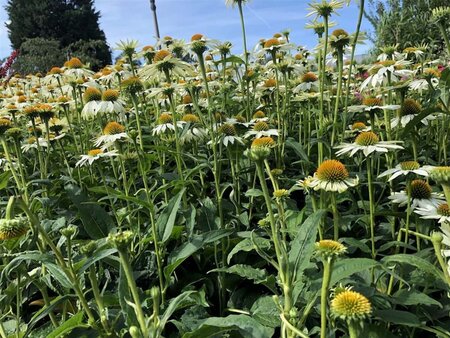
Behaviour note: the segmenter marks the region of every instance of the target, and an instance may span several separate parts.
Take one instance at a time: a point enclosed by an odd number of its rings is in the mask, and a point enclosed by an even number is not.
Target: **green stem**
[[[134,302],[137,319],[139,323],[141,331],[144,337],[149,337],[148,329],[146,323],[145,316],[142,307],[136,283],[133,275],[133,271],[131,266],[127,252],[124,250],[119,249],[119,258],[128,283],[128,286],[132,294]]]
[[[372,157],[368,156],[366,160],[367,168],[368,185],[369,203],[369,208],[370,228],[371,244],[372,252],[372,256],[375,260],[376,255],[375,246],[375,203],[373,191],[372,172]]]
[[[321,319],[321,329],[320,338],[326,338],[327,318],[327,308],[328,290],[331,277],[332,269],[332,260],[327,258],[323,262],[324,269],[323,274],[321,293],[321,303],[320,307]]]

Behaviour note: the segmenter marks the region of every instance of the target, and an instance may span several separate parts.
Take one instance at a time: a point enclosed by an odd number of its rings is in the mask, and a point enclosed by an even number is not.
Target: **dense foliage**
[[[407,47],[428,44],[428,49],[437,55],[443,51],[443,38],[440,31],[436,27],[430,14],[432,8],[448,5],[448,0],[368,0],[368,5],[365,14],[374,29],[374,35],[373,37],[376,48],[392,45],[397,45],[402,50]]]
[[[328,23],[345,3],[336,0],[311,3],[310,14],[317,17],[310,25],[320,44],[311,52],[289,41],[288,31],[261,40],[254,50],[247,47],[245,27],[242,23],[244,56],[233,55],[231,43],[212,40],[202,34],[194,34],[189,43],[166,36],[155,45],[139,48],[136,40],[118,43],[123,58],[95,73],[76,57],[44,74],[12,77],[0,90],[0,143],[2,148],[0,182],[0,337],[242,337],[246,338],[341,337],[416,337],[450,337],[450,207],[449,127],[450,123],[450,45],[444,24],[450,16],[450,6],[432,12],[436,26],[440,25],[447,52],[437,59],[427,48],[410,46],[404,51],[390,45],[371,65],[352,62],[359,31],[351,35],[342,29],[329,30]],[[228,5],[237,6],[243,23],[244,0],[227,0]]]
[[[88,56],[92,61],[91,67],[97,69],[111,63],[111,56],[104,32],[100,29],[98,21],[100,16],[99,12],[95,11],[93,0],[9,0],[6,7],[10,20],[7,24],[9,37],[13,48],[21,50],[21,61],[18,65],[18,71],[25,73],[30,71],[37,72],[45,72],[58,63],[54,63],[56,58],[65,58],[67,53],[73,56],[82,57]],[[38,46],[42,46],[47,53],[51,45],[53,47],[46,61],[44,52],[39,53]]]

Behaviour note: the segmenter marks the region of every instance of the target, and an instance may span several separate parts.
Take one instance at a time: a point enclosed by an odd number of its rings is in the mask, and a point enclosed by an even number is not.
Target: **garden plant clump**
[[[450,167],[449,130],[450,124],[449,7],[435,8],[431,15],[445,42],[440,55],[432,55],[424,45],[398,50],[396,46],[386,46],[373,63],[357,63],[354,59],[365,1],[361,5],[355,34],[333,28],[332,19],[345,4],[338,0],[310,3],[311,33],[317,35],[318,47],[309,51],[290,40],[289,30],[261,40],[255,49],[248,48],[244,20],[246,0],[227,0],[226,4],[236,8],[242,23],[242,55],[233,54],[232,45],[197,33],[187,42],[166,36],[151,46],[140,47],[136,40],[123,41],[116,47],[122,54],[117,63],[95,72],[75,57],[43,74],[8,76],[9,63],[1,71],[4,83],[0,93],[0,189],[2,208],[0,223],[0,337],[252,337],[259,338],[282,337],[450,337]]]

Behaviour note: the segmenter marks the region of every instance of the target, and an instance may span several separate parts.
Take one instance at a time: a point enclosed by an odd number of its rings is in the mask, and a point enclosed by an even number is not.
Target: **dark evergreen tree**
[[[61,53],[79,57],[85,62],[90,62],[92,66],[97,68],[111,63],[111,52],[106,42],[106,38],[98,23],[101,14],[95,10],[93,0],[9,0],[6,7],[10,21],[7,25],[10,41],[14,49],[21,49],[22,44],[29,39],[40,38],[59,42]],[[27,62],[32,62],[32,57],[28,57]],[[83,56],[87,56],[90,60],[83,60]],[[47,69],[55,65],[48,63]],[[44,65],[40,64],[39,69]]]

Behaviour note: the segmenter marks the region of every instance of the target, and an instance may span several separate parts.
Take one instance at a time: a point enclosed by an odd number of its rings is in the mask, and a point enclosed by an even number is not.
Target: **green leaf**
[[[185,192],[186,188],[183,188],[178,194],[171,198],[167,206],[164,210],[159,216],[156,222],[156,226],[158,230],[158,236],[162,243],[166,242],[170,237],[172,233],[178,210],[180,206],[181,199]]]
[[[400,289],[402,290],[397,291],[393,296],[392,302],[395,304],[404,305],[415,305],[419,304],[428,305],[435,305],[441,308],[443,308],[441,303],[425,294],[415,290]]]
[[[436,267],[432,264],[426,260],[420,257],[414,255],[408,254],[396,254],[398,255],[387,256],[381,260],[384,265],[392,265],[392,263],[396,263],[412,265],[420,270],[446,282],[445,278],[442,272]]]
[[[356,273],[362,272],[372,268],[379,264],[374,260],[366,258],[351,258],[347,259],[338,260],[333,266],[333,270],[332,275],[330,281],[330,287],[331,287],[341,280],[347,278]]]
[[[281,322],[280,318],[280,314],[278,309],[272,297],[270,296],[262,296],[255,301],[250,310],[251,316],[255,319],[261,324],[265,326],[274,328],[279,327]]]
[[[263,269],[254,268],[248,265],[242,264],[237,264],[230,267],[220,268],[214,269],[208,272],[223,272],[237,275],[244,278],[251,280],[258,284],[266,281],[268,276],[267,275],[267,271]]]
[[[199,302],[198,299],[195,299],[191,297],[193,295],[198,292],[194,291],[186,291],[171,300],[167,308],[161,318],[161,323],[160,327],[162,327],[163,328],[175,311],[179,309],[188,305],[191,305]]]
[[[299,225],[297,235],[291,243],[291,248],[289,254],[289,262],[292,267],[293,275],[292,281],[295,282],[296,279],[300,277],[304,269],[308,266],[314,251],[314,244],[316,241],[318,227],[321,219],[325,213],[325,210],[318,210],[307,218],[302,225]]]
[[[378,317],[387,322],[402,325],[411,326],[415,327],[416,326],[420,326],[421,324],[420,320],[417,316],[412,313],[404,311],[394,310],[388,309],[390,310],[376,310],[373,312],[373,316]]]
[[[107,248],[109,249],[98,250],[90,257],[88,259],[78,262],[80,263],[75,264],[75,269],[78,273],[82,273],[88,269],[91,265],[100,260],[106,257],[108,257],[116,253],[118,249],[112,248]]]
[[[83,320],[83,312],[79,312],[73,316],[59,326],[48,335],[47,334],[47,338],[56,338],[61,337],[73,330],[75,328],[79,327],[83,327],[87,328],[90,326],[86,324],[82,324]]]
[[[227,262],[229,265],[232,258],[235,254],[236,254],[241,251],[248,252],[254,250],[255,250],[255,243],[259,248],[264,249],[269,249],[270,247],[270,240],[266,239],[262,237],[257,237],[255,236],[253,237],[254,243],[251,238],[246,238],[237,244],[235,246],[230,252],[227,258]]]
[[[212,243],[222,238],[230,235],[234,231],[231,229],[222,229],[218,230],[214,230],[201,235],[194,235],[190,242],[185,243],[179,247],[172,251],[168,258],[168,265],[164,269],[164,274],[167,280],[169,279],[171,275],[180,264],[194,253],[205,245],[205,244]]]
[[[243,338],[270,338],[274,335],[274,330],[264,326],[254,319],[245,315],[230,315],[226,317],[212,317],[207,319],[194,331],[183,335],[183,338],[196,338],[200,337],[204,338],[211,337],[217,337],[219,333],[222,333],[236,330],[241,334]]]
[[[250,189],[245,192],[245,196],[248,197],[258,197],[263,196],[263,194],[262,190],[254,188],[252,189]]]
[[[70,295],[58,296],[49,303],[51,304],[47,307],[44,307],[35,313],[33,317],[30,320],[28,324],[27,331],[24,337],[22,338],[25,338],[30,334],[33,327],[40,321],[52,312],[53,312],[55,308],[67,300],[76,296],[71,294]]]
[[[89,236],[93,239],[98,239],[106,237],[113,229],[115,225],[111,216],[102,208],[98,204],[89,201],[87,195],[77,186],[70,184],[65,186],[65,189],[71,201],[77,208],[84,226],[84,229]]]
[[[306,162],[310,162],[308,156],[303,147],[301,144],[295,141],[291,138],[288,138],[285,142],[285,144],[287,148],[291,148],[295,153],[296,155]]]
[[[11,171],[8,170],[8,171],[3,172],[0,176],[0,191],[8,186],[8,182],[10,178],[12,175]]]

